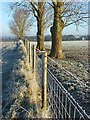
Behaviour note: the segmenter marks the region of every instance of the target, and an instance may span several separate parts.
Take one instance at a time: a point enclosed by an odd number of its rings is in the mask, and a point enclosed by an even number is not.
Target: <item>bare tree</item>
[[[20,6],[25,8],[32,13],[32,17],[33,15],[36,19],[37,25],[37,48],[41,50],[44,50],[44,33],[47,28],[51,25],[52,21],[52,16],[51,12],[52,14],[51,9],[52,11],[51,6],[47,5],[45,1],[44,3],[44,0],[41,1],[43,2],[34,2],[34,0],[28,1],[30,0],[24,0],[24,2],[17,2],[13,4],[12,3],[10,7],[13,12],[14,8],[19,7],[20,7]]]
[[[51,28],[52,42],[52,46],[50,56],[52,57],[59,58],[63,58],[64,56],[63,52],[62,51],[62,32],[64,28],[72,24],[76,24],[78,27],[78,25],[82,25],[83,22],[86,22],[87,14],[86,8],[87,4],[87,0],[83,2],[75,2],[75,0],[71,0],[68,2],[64,2],[61,0],[60,1],[59,3],[59,1],[55,1],[53,0],[52,3],[49,3],[52,7],[54,11],[54,15],[53,24]]]
[[[48,5],[45,1],[46,0],[41,0],[43,1],[35,2],[30,2],[32,9],[32,11],[36,19],[37,23],[37,48],[41,50],[42,50],[46,49],[44,47],[44,33],[47,28],[52,24],[52,16],[51,12],[52,14],[51,10],[51,6]],[[35,0],[31,0],[33,1]]]
[[[28,9],[28,10],[32,12],[36,19],[37,23],[37,47],[41,50],[45,49],[44,48],[44,35],[45,25],[49,23],[47,21],[51,22],[52,18],[51,19],[52,15],[54,17],[53,22],[53,24],[51,28],[52,42],[52,46],[50,56],[52,57],[59,58],[63,58],[64,56],[62,50],[62,32],[64,28],[72,24],[76,24],[77,26],[82,24],[82,22],[86,22],[85,18],[87,17],[87,12],[85,8],[87,4],[87,0],[83,2],[74,2],[77,0],[65,0],[65,2],[62,1],[64,0],[52,0],[52,2],[48,2],[49,4],[52,8],[53,9],[49,9],[47,10],[51,12],[47,12],[47,11],[46,7],[49,6],[45,4],[47,3],[43,1],[41,2],[34,2],[33,0],[29,1],[30,0],[24,0],[27,2],[17,3],[16,2],[16,6],[18,6],[22,5]],[[47,14],[45,13],[50,13],[48,14]],[[47,16],[48,15],[48,18]]]
[[[30,16],[29,18],[30,14],[30,11],[26,10],[28,9],[22,8],[16,8],[14,11],[11,22],[10,23],[10,28],[13,34],[15,34],[19,39],[23,39],[23,38],[26,34],[28,30],[29,30],[31,25],[32,25],[33,21],[32,23]]]
[[[32,9],[34,15],[37,21],[37,48],[41,50],[45,49],[44,48],[44,15],[45,11],[44,6],[45,8],[45,2],[30,2]]]

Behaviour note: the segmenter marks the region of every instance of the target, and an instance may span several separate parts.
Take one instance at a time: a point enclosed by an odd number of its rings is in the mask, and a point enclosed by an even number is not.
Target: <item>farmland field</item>
[[[57,62],[67,69],[68,70],[70,71],[77,76],[81,78],[85,81],[85,80],[87,81],[89,77],[88,76],[89,62],[89,58],[88,54],[89,56],[88,41],[63,41],[63,52],[65,56],[66,57],[62,60],[54,60]],[[50,52],[51,44],[51,43],[52,42],[45,42],[45,47],[49,55]],[[36,42],[32,42],[32,46],[34,44],[36,44]]]

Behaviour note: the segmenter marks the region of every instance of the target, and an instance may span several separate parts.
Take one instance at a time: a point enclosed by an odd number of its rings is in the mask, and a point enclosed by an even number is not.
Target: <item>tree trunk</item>
[[[52,45],[51,50],[50,57],[57,58],[64,58],[64,56],[62,52],[62,31],[64,27],[64,22],[62,20],[61,13],[62,11],[61,4],[58,4],[61,2],[58,2],[57,5],[54,5],[54,17],[53,26],[51,28],[52,41]]]
[[[41,50],[44,50],[44,6],[42,2],[39,2],[38,5],[38,14],[37,27],[37,48]]]
[[[37,48],[41,50],[45,49],[44,48],[44,26],[42,25],[43,23],[44,22],[40,20],[39,22],[38,20],[37,27],[38,27],[37,30],[38,28],[37,35]]]

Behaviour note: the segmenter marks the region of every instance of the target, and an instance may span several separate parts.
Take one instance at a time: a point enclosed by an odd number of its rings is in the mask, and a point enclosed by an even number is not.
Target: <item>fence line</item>
[[[76,119],[89,120],[90,118],[86,113],[75,100],[70,94],[63,86],[53,74],[47,66],[48,62],[47,64],[47,58],[55,63],[62,69],[67,73],[76,79],[79,79],[70,72],[63,67],[61,66],[49,57],[47,57],[47,54],[44,50],[43,52],[35,48],[37,47],[33,46],[33,59],[29,56],[30,60],[31,58],[33,63],[33,68],[35,72],[36,70],[36,62],[38,59],[39,58],[41,64],[42,70],[41,68],[42,72],[42,79],[40,85],[41,83],[42,91],[42,107],[45,109],[47,109],[48,104],[49,105],[51,110],[53,114],[53,117],[56,118],[60,118],[67,119],[65,118]],[[28,50],[27,44],[25,44],[25,45]],[[28,52],[30,52],[31,48],[30,47]],[[26,40],[25,43],[27,43]],[[28,46],[31,47],[31,45]],[[28,54],[31,55],[31,53]],[[41,57],[42,55],[42,59]]]
[[[80,118],[80,117],[85,120],[86,118],[90,119],[89,118],[88,116],[85,112],[79,105],[75,100],[63,86],[58,80],[51,72],[48,68],[48,82],[47,80],[48,84],[48,91],[51,95],[51,98],[50,97],[49,95],[48,100],[50,103],[51,104],[51,100],[49,99],[54,98],[53,99],[53,101],[54,103],[52,104],[56,105],[56,108],[52,105],[51,105],[52,107],[52,108],[54,111],[56,117],[57,116],[61,114],[61,116],[59,117],[66,118]],[[62,109],[59,109],[61,105]],[[56,112],[55,110],[56,109]]]

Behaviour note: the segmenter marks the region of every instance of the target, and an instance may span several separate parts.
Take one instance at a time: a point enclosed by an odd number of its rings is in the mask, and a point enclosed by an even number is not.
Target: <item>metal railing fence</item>
[[[85,120],[89,119],[89,117],[86,113],[79,105],[75,100],[63,86],[58,80],[51,72],[48,68],[47,70],[48,73],[47,78],[47,90],[48,96],[47,98],[49,106],[51,106],[51,110],[52,110],[54,114],[53,114],[54,116],[52,117],[56,118],[60,118],[67,119],[65,118],[76,119],[80,119]]]
[[[89,120],[90,118],[86,113],[75,100],[70,94],[64,87],[61,83],[54,75],[50,70],[49,67],[45,70],[47,70],[47,75],[44,77],[47,77],[47,83],[46,81],[47,85],[46,87],[47,89],[47,94],[44,95],[46,96],[42,96],[48,99],[46,99],[47,101],[47,108],[49,105],[51,112],[52,110],[53,118],[73,119],[85,120]],[[43,84],[43,80],[42,77],[43,79],[42,73],[43,75],[43,65],[42,56],[44,52],[40,51],[41,50],[36,49],[36,62],[34,63],[34,61],[32,60],[29,61],[33,61],[33,63],[36,64],[36,71],[38,71],[41,81],[40,79],[39,84],[41,88],[41,92],[42,92],[44,88],[42,84]],[[61,69],[63,69],[66,73],[67,71],[67,74],[74,77],[75,78],[76,78],[73,74],[61,67]],[[53,61],[50,57],[49,60]],[[46,63],[48,62],[44,63],[44,64],[48,64]],[[34,55],[34,52],[33,53]]]

